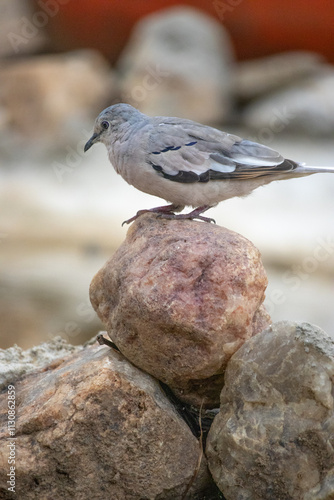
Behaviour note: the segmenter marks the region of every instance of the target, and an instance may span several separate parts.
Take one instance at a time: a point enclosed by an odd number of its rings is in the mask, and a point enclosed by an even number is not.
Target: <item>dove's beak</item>
[[[98,142],[100,134],[101,133],[94,133],[90,139],[87,142],[84,147],[84,152],[88,151],[94,144],[96,142]]]

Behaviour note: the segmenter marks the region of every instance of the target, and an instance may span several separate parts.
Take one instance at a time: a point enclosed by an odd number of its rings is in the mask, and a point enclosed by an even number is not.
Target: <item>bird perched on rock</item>
[[[84,151],[88,150],[95,142],[103,142],[107,148],[109,159],[115,169],[127,182],[143,192],[165,199],[170,205],[140,211],[124,223],[130,223],[143,213],[150,212],[158,213],[165,218],[198,219],[208,222],[214,221],[200,214],[222,201],[237,196],[245,196],[258,187],[274,181],[324,172],[334,173],[334,167],[313,167],[283,158],[279,153],[268,147],[193,121],[174,117],[150,117],[140,112],[130,105],[121,103],[108,107],[100,113],[95,122],[93,135],[85,145]],[[174,214],[183,210],[186,205],[195,209],[187,214]]]

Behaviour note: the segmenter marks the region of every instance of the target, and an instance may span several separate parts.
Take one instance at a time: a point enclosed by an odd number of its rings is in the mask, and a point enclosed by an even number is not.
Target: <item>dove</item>
[[[158,213],[161,217],[172,219],[196,219],[208,222],[215,222],[212,218],[201,215],[222,201],[234,197],[244,197],[257,188],[273,181],[305,176],[316,173],[334,173],[334,168],[328,167],[307,166],[303,163],[284,158],[281,154],[269,147],[187,119],[161,116],[149,117],[128,104],[120,103],[104,109],[96,118],[93,134],[84,147],[85,152],[99,141],[106,146],[109,159],[115,170],[129,184],[144,192],[166,200],[170,204],[150,209],[139,210],[137,214],[124,222],[128,224],[135,220],[141,215],[148,212]],[[179,213],[187,206],[194,208],[188,214]]]

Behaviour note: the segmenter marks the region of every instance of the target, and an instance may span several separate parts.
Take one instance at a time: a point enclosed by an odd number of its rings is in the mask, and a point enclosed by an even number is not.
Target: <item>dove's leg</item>
[[[161,214],[161,216],[167,215],[167,216],[171,215],[170,219],[175,217],[174,211],[181,211],[185,207],[172,204],[169,205],[163,206],[162,206],[150,209],[145,209],[138,211],[136,215],[129,219],[124,221],[121,225],[128,224],[134,221],[140,216],[146,213],[154,213]]]

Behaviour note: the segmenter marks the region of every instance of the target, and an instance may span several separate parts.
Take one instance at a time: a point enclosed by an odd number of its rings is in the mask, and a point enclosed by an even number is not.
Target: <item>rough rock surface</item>
[[[93,306],[104,323],[109,335],[126,357],[136,365],[169,385],[179,398],[194,405],[215,406],[219,401],[226,364],[233,353],[250,337],[268,326],[270,318],[262,307],[267,280],[258,249],[245,238],[227,229],[210,224],[186,220],[164,220],[152,214],[142,215],[130,228],[125,241],[94,278],[91,284],[90,295]]]
[[[210,469],[217,484],[228,500],[329,500],[334,498],[334,423],[333,400],[334,364],[334,341],[317,327],[306,323],[279,322],[245,343],[229,362],[225,377],[225,385],[221,395],[221,409],[210,429],[207,442],[207,456]]]
[[[10,383],[14,383],[16,379],[23,377],[25,375],[51,363],[67,357],[82,349],[82,346],[74,346],[69,344],[59,336],[50,341],[24,351],[16,345],[5,350],[0,348],[0,391]]]
[[[151,14],[137,24],[130,40],[119,60],[118,68],[121,74],[122,100],[128,102],[149,115],[160,115],[177,116],[198,121],[204,123],[221,121],[229,114],[232,102],[230,69],[232,57],[232,51],[229,37],[221,24],[204,13],[188,7],[176,7]]]
[[[94,345],[86,347],[79,352],[14,382],[16,409],[15,447],[16,453],[16,494],[8,493],[7,486],[9,433],[7,426],[7,387],[0,396],[0,498],[41,499],[59,500],[72,498],[104,500],[108,498],[118,500],[159,499],[181,499],[196,470],[200,453],[199,443],[183,420],[162,392],[157,382],[133,366],[120,354],[106,347]],[[205,498],[204,491],[212,482],[203,456],[200,469],[192,485],[191,498]]]

